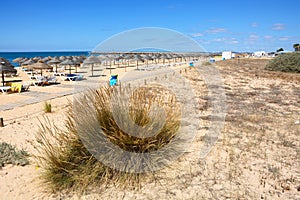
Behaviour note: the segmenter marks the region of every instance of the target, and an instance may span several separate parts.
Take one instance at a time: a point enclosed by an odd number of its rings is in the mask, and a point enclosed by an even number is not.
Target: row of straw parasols
[[[55,68],[55,72],[57,72],[58,65],[63,66],[61,65],[68,66],[69,73],[71,73],[72,67],[73,66],[75,66],[76,67],[76,71],[77,73],[77,66],[78,66],[82,63],[85,58],[86,57],[77,56],[79,57],[73,57],[69,56],[67,57],[55,57],[51,58],[47,57],[43,58],[38,57],[32,58],[17,58],[12,61],[18,63],[19,63],[20,66],[26,66],[27,69],[31,70],[35,69],[36,70],[41,70],[41,74],[44,69],[52,69],[53,71],[53,65]]]
[[[157,63],[158,60],[162,60],[164,65],[166,61],[170,62],[170,60],[174,59],[186,60],[194,56],[198,56],[199,55],[188,54],[166,53],[123,53],[118,54],[109,54],[101,55],[103,54],[97,56],[93,55],[86,58],[83,56],[71,56],[49,57],[19,58],[14,59],[13,62],[19,63],[19,65],[24,66],[31,69],[41,70],[42,75],[42,70],[47,69],[53,69],[53,65],[55,68],[56,73],[58,67],[63,65],[69,68],[65,69],[68,70],[71,74],[72,66],[76,66],[76,73],[77,71],[77,67],[82,63],[85,65],[91,65],[92,77],[94,70],[94,65],[102,63],[109,63],[109,68],[111,73],[112,66],[112,62],[113,63],[117,62],[118,68],[120,61],[126,60],[128,64],[127,63],[127,68],[129,65],[129,61],[136,61],[136,66],[138,70],[140,62],[146,62],[147,66],[150,60]],[[126,64],[124,67],[126,72]]]

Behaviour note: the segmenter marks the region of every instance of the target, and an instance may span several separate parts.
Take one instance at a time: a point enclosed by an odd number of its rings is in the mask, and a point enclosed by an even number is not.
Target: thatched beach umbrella
[[[66,60],[66,57],[65,56],[61,56],[60,55],[59,60],[62,61]]]
[[[43,62],[44,63],[49,61],[51,59],[49,57],[46,57],[39,59],[39,62]]]
[[[35,61],[36,61],[36,62],[42,59],[42,57],[40,56],[36,56],[31,59]]]
[[[80,56],[76,59],[81,63],[79,64],[83,63],[86,58],[87,57]]]
[[[158,57],[161,59],[163,59],[163,64],[165,64],[165,59],[169,58],[165,55],[167,54],[162,54]]]
[[[127,61],[127,65],[129,68],[130,64],[130,60],[132,59],[132,55],[131,54],[127,54],[122,57]],[[125,64],[125,73],[126,71],[126,62]]]
[[[107,55],[103,57],[103,61],[105,61],[105,63],[109,62],[109,69],[107,66],[106,68],[110,70],[110,74],[111,74],[112,66],[112,62],[114,59],[112,56],[108,55]]]
[[[78,57],[74,56],[72,59],[73,63],[74,61],[75,69],[75,73],[77,73],[77,68],[80,67],[81,61]]]
[[[12,61],[16,63],[17,63],[25,58],[21,57],[17,57],[19,58],[16,58]]]
[[[42,71],[45,69],[53,69],[53,67],[41,62],[37,62],[39,63],[34,63],[34,64],[27,66],[32,69],[36,69],[41,70],[41,77],[42,75]]]
[[[156,65],[157,63],[157,59],[159,59],[159,54],[155,54],[150,57],[155,61]]]
[[[120,66],[120,61],[124,58],[122,54],[117,55],[115,57],[115,61],[117,61],[117,68],[121,67]]]
[[[25,62],[30,59],[26,58],[24,58],[18,62],[20,66]]]
[[[105,63],[107,58],[105,55],[100,55],[96,57],[99,57],[97,58],[101,61],[101,65],[104,61]]]
[[[99,57],[95,56],[92,56],[88,57],[88,58],[84,60],[84,64],[90,64],[91,66],[92,75],[93,77],[94,65],[94,64],[101,63],[101,61]]]
[[[0,59],[0,71],[2,75],[2,85],[4,86],[5,83],[4,78],[4,74],[7,73],[16,73],[17,71],[9,62],[8,60],[1,58]]]
[[[57,74],[57,64],[61,63],[61,61],[57,58],[55,57],[53,58],[46,63],[51,65],[54,64],[56,68],[55,71]]]
[[[169,53],[170,54],[166,54],[166,56],[168,60],[169,64],[170,62],[170,60],[173,59],[173,54]]]
[[[69,66],[68,71],[69,69],[69,74],[71,74],[71,70],[73,70],[70,68],[76,64],[72,61],[73,60],[67,59],[60,63],[60,65],[62,65]]]
[[[101,63],[105,62],[106,67],[107,66],[107,62],[109,62],[110,63],[109,67],[110,66],[109,68],[107,67],[105,68],[109,69],[110,69],[110,75],[111,73],[111,69],[112,69],[111,65],[111,60],[112,62],[113,58],[107,55],[99,55],[98,58],[101,62]]]
[[[149,60],[153,60],[154,59],[150,56],[146,54],[142,54],[144,55],[141,55],[142,59],[146,60],[146,64],[148,68],[148,64]]]
[[[21,61],[25,58],[21,57],[17,57],[19,58],[15,58],[13,61],[14,63],[18,63],[19,67],[21,65],[20,61]]]
[[[31,59],[28,60],[22,63],[22,65],[30,65],[36,63]]]
[[[134,61],[135,59],[137,66],[136,64],[137,67],[137,71],[138,69],[138,62],[140,61],[144,61],[142,57],[140,56],[142,55],[136,54],[135,54],[133,58]]]

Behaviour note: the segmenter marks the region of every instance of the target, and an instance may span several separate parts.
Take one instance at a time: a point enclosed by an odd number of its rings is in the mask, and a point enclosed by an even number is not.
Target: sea
[[[2,57],[8,59],[11,63],[13,65],[16,67],[18,66],[18,63],[14,63],[13,60],[16,58],[20,57],[29,58],[33,58],[39,56],[43,57],[52,56],[50,57],[59,56],[57,57],[64,56],[89,56],[90,52],[88,51],[66,51],[62,52],[0,52],[0,57]]]

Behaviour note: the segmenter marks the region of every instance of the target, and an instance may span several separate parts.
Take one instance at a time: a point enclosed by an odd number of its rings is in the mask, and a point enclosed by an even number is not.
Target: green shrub
[[[136,173],[126,170],[117,170],[113,167],[105,165],[96,159],[87,149],[81,140],[90,140],[102,136],[118,147],[128,152],[141,153],[150,153],[162,148],[167,144],[174,141],[178,133],[180,122],[180,107],[176,100],[174,95],[162,88],[151,85],[146,86],[132,91],[130,88],[110,87],[106,87],[95,90],[91,90],[85,93],[74,101],[76,105],[76,110],[71,106],[67,113],[67,119],[64,128],[58,128],[53,123],[48,120],[44,123],[40,125],[40,129],[37,135],[38,144],[37,148],[39,152],[38,158],[43,168],[42,178],[53,191],[76,189],[80,191],[86,190],[88,186],[95,185],[101,188],[108,184],[113,184],[123,187],[128,186],[139,187],[139,182],[149,176],[149,173]],[[156,114],[157,118],[153,120],[150,119],[151,107],[155,104],[163,108],[165,113],[165,119],[163,127],[153,136],[144,138],[138,137],[134,137],[126,132],[135,128],[132,124],[128,122],[128,113],[133,121],[138,125],[142,127],[148,126],[150,132],[157,127],[157,121],[162,117]],[[126,131],[122,130],[117,123],[113,115],[111,105],[113,97],[116,100],[112,103],[117,107],[118,113],[118,119],[120,119],[123,126],[126,126]],[[87,139],[79,136],[77,120],[80,120],[81,126],[90,134]],[[127,105],[121,100],[125,91],[130,91],[131,95]],[[179,151],[180,145],[167,145],[170,150],[174,154]],[[145,164],[142,159],[138,162],[128,164],[137,166]],[[169,158],[161,155],[156,160],[168,160]],[[155,167],[155,163],[146,163],[150,169]],[[97,145],[106,145],[100,141]],[[119,156],[111,155],[112,159]],[[92,115],[94,111],[96,118]],[[102,131],[99,131],[98,124]]]
[[[45,102],[44,105],[44,112],[47,113],[51,113],[52,112],[52,108],[51,103]]]
[[[267,70],[278,71],[287,72],[291,72],[300,73],[300,53],[294,52],[292,53],[288,53],[280,55],[270,61],[269,62],[266,67]]]
[[[29,162],[27,158],[29,155],[26,151],[22,150],[18,150],[13,146],[7,143],[3,142],[1,142],[0,145],[0,168],[6,164],[20,165],[23,166],[29,164]]]

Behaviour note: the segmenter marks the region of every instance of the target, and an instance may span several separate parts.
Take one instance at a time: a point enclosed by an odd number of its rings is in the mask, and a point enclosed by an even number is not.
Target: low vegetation
[[[266,67],[267,70],[275,71],[288,72],[300,73],[300,53],[296,52],[292,52],[294,53],[288,53],[280,55],[269,62]]]
[[[1,143],[0,144],[0,168],[7,164],[19,165],[23,166],[29,164],[29,162],[28,157],[29,155],[26,151],[22,150],[18,150],[13,146],[7,143],[3,142]]]
[[[121,187],[130,186],[138,187],[141,180],[145,180],[152,168],[156,167],[154,162],[146,162],[143,157],[132,161],[120,157],[124,155],[114,155],[115,151],[107,152],[101,152],[112,159],[112,165],[106,165],[99,161],[89,150],[105,146],[108,141],[126,152],[139,153],[151,153],[166,146],[169,142],[175,142],[180,123],[180,108],[176,101],[175,96],[162,88],[151,85],[151,87],[140,87],[139,89],[133,90],[128,87],[123,88],[115,87],[106,87],[84,93],[81,97],[77,98],[74,103],[72,108],[67,112],[68,118],[65,124],[65,129],[57,128],[55,124],[46,119],[47,123],[41,124],[37,137],[38,144],[36,149],[40,152],[37,157],[43,169],[42,178],[48,185],[52,191],[71,190],[84,191],[90,186],[94,185],[103,187],[107,184],[114,184]],[[160,110],[155,110],[156,105],[164,110],[165,116],[163,121],[161,115],[154,115]],[[117,159],[122,159],[127,163],[122,169],[118,168]],[[172,155],[165,156],[161,154],[153,159],[162,160],[168,160]],[[175,149],[167,151],[175,154],[180,145],[168,145]],[[128,133],[139,130],[136,125],[143,128],[144,131],[140,131],[134,136]],[[131,94],[128,101],[123,101],[123,93]],[[134,170],[142,167],[147,170],[136,174]],[[149,137],[142,137],[154,131],[155,134]],[[163,126],[157,131],[161,121],[164,122]],[[112,113],[117,111],[117,116]],[[113,163],[115,158],[117,163]],[[115,111],[111,108],[114,107]]]
[[[44,105],[44,112],[47,113],[51,113],[52,111],[52,107],[51,103],[47,102],[45,102]]]

